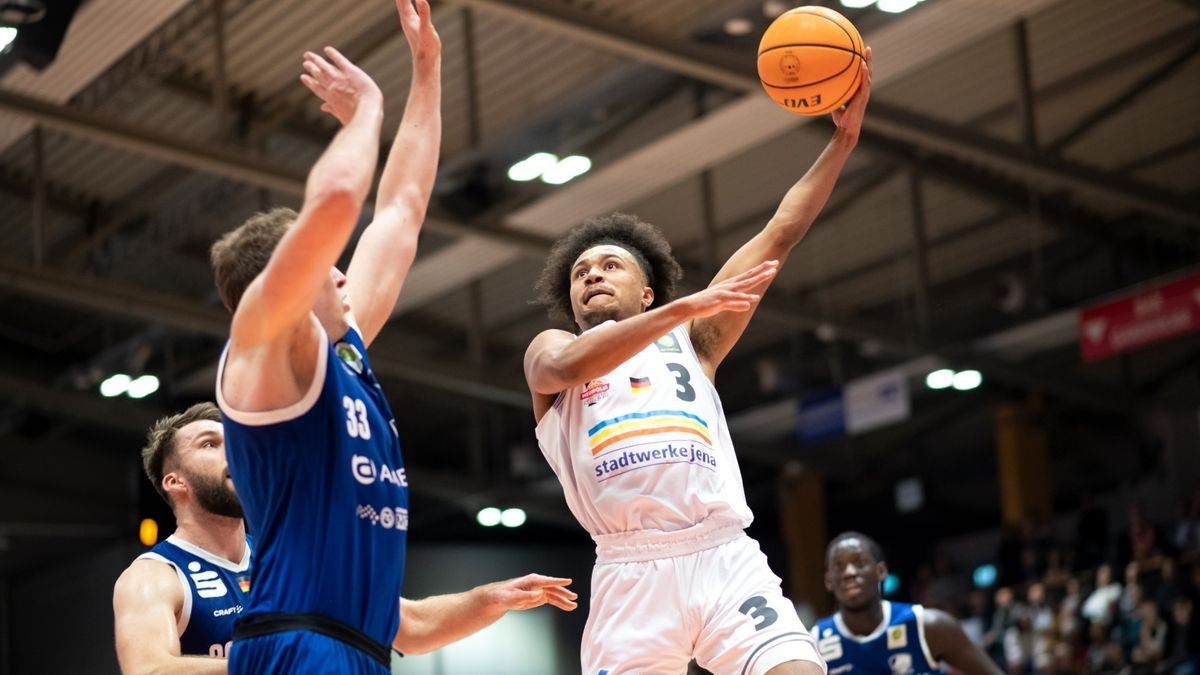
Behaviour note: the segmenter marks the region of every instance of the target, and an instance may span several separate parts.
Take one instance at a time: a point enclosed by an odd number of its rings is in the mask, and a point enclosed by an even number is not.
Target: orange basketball
[[[779,16],[766,30],[759,45],[757,66],[761,83],[772,100],[788,111],[802,115],[821,115],[833,111],[850,99],[859,87],[864,50],[862,39],[855,27],[838,12],[820,6],[807,6],[793,9]]]

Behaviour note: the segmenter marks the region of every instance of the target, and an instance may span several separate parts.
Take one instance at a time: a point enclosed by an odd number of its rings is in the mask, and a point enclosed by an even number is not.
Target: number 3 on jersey
[[[368,441],[371,437],[371,433],[366,408],[362,400],[344,396],[343,399],[343,406],[346,410],[347,416],[346,422],[348,434],[353,438],[360,438]]]
[[[677,363],[667,363],[667,368],[675,375],[677,383],[676,395],[680,400],[688,402],[695,401],[696,397],[696,393],[691,383],[691,377],[690,373],[686,367]]]

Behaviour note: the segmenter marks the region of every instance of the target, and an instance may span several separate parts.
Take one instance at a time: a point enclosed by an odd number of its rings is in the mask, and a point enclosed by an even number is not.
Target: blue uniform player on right
[[[942,611],[882,600],[881,583],[888,573],[882,550],[874,540],[860,533],[848,532],[836,537],[829,545],[826,555],[825,586],[837,599],[839,610],[834,615],[819,620],[813,630],[822,656],[827,663],[829,675],[939,675],[945,672],[940,666],[944,662],[965,675],[1003,675],[997,666],[970,640],[951,616]]]
[[[220,360],[217,385],[229,470],[242,501],[248,527],[255,535],[254,590],[235,628],[229,655],[229,673],[387,673],[391,649],[408,650],[413,636],[402,623],[400,599],[408,523],[408,483],[393,415],[367,359],[367,350],[392,313],[412,261],[436,174],[441,135],[440,40],[431,22],[428,0],[396,0],[403,31],[412,53],[411,88],[404,115],[381,176],[372,222],[362,231],[345,275],[334,267],[354,232],[374,177],[383,113],[382,93],[370,77],[334,49],[326,48],[326,58],[306,52],[301,80],[343,126],[310,171],[300,213],[282,209],[257,215],[216,243],[211,254],[221,300],[233,313],[229,342]],[[480,608],[441,602],[439,620],[455,629],[442,637],[455,640],[493,622],[507,610],[550,603],[568,610],[575,605],[566,580],[533,575],[522,578],[522,587]]]

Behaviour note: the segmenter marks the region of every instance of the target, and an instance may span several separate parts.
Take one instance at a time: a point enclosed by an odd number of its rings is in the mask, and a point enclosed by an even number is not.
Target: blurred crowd
[[[919,570],[912,592],[914,601],[958,615],[965,630],[1006,672],[1015,675],[1129,674],[1200,675],[1200,501],[1200,490],[1181,504],[1176,518],[1169,523],[1152,523],[1135,507],[1115,537],[1111,533],[1106,511],[1086,501],[1079,515],[1074,542],[1055,541],[1048,528],[1032,523],[1005,532],[997,556],[997,585],[989,590],[971,589],[970,577],[955,570],[946,556]]]

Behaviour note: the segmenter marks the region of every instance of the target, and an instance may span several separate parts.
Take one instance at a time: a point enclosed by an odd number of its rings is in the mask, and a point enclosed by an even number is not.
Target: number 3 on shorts
[[[768,627],[777,621],[778,615],[776,611],[767,606],[767,600],[761,596],[753,596],[745,601],[738,609],[740,613],[745,614],[756,621],[755,630],[758,631]]]

